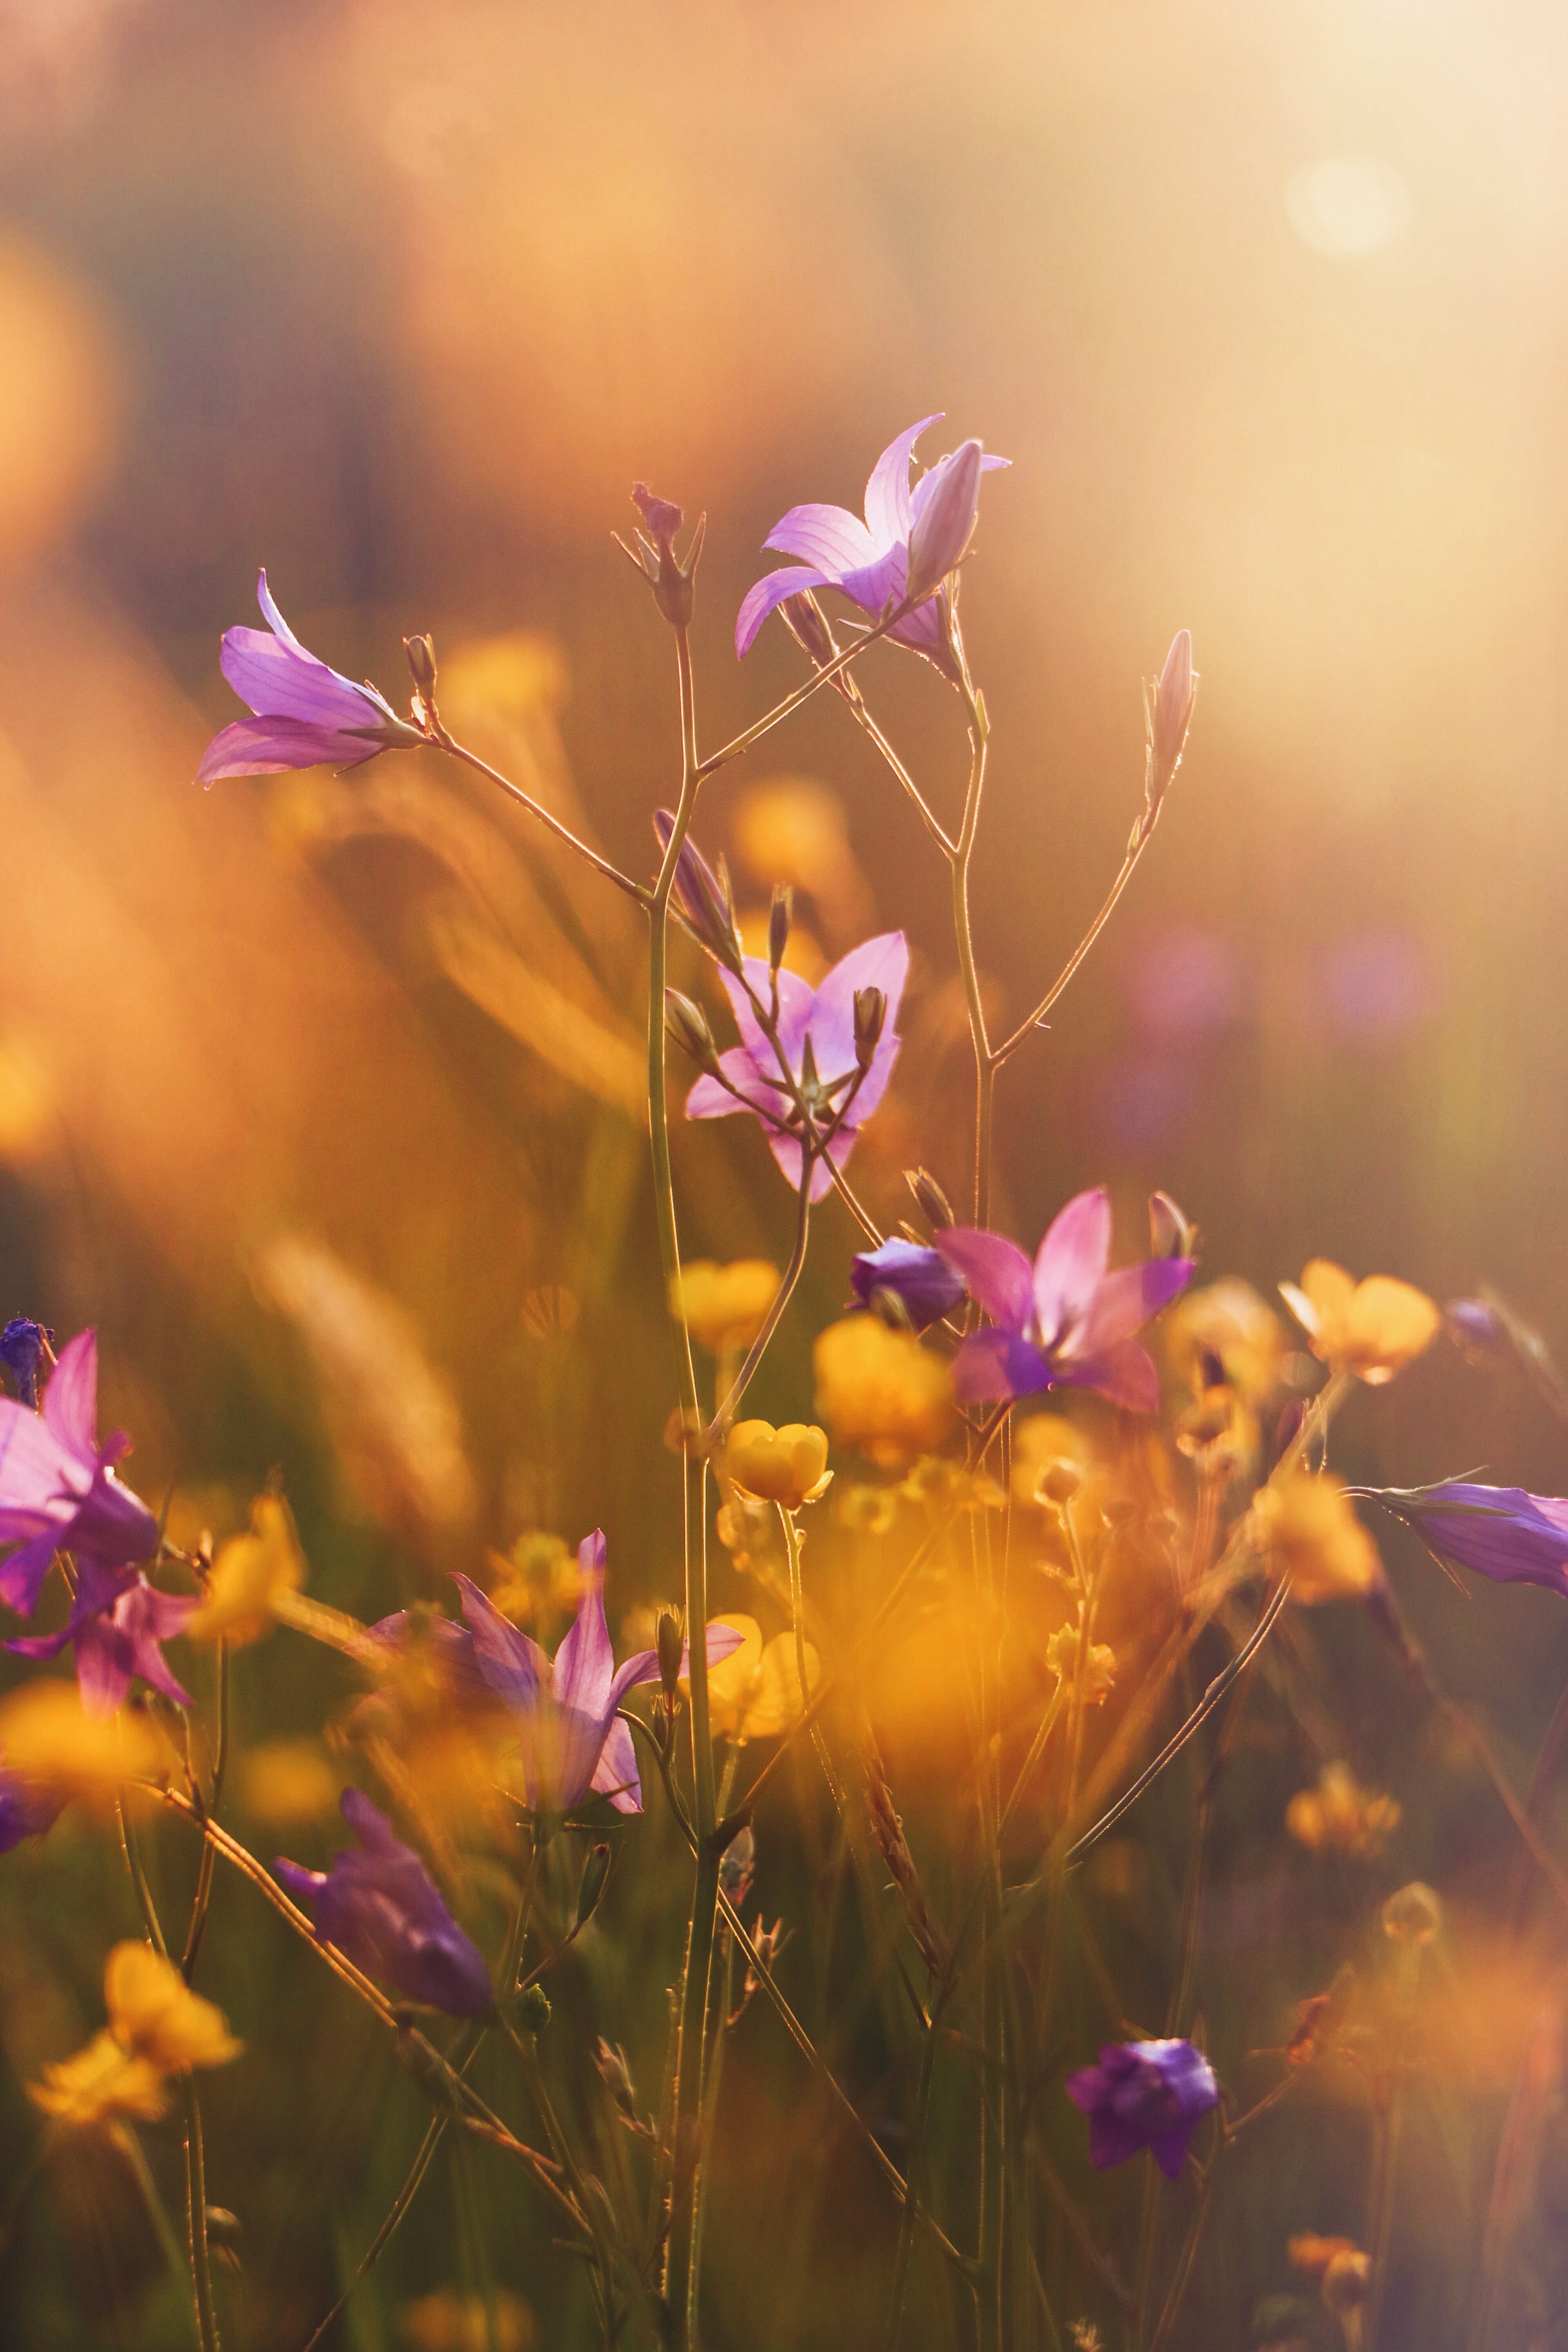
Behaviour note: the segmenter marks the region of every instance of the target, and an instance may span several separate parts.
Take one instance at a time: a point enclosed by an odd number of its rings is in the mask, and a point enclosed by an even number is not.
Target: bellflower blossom
[[[885,1295],[897,1300],[913,1330],[921,1331],[952,1313],[966,1295],[964,1282],[935,1249],[892,1235],[873,1251],[859,1253],[852,1259],[851,1284],[856,1299],[864,1307],[872,1307]]]
[[[57,1633],[12,1639],[4,1645],[14,1654],[37,1659],[53,1658],[68,1643],[74,1644],[82,1706],[89,1717],[111,1716],[122,1703],[135,1675],[180,1706],[194,1703],[163,1658],[161,1643],[182,1632],[203,1604],[199,1597],[161,1593],[139,1572],[128,1581],[124,1572],[79,1555],[77,1590],[68,1624]]]
[[[1191,1257],[1155,1260],[1108,1273],[1112,1216],[1108,1193],[1100,1187],[1079,1194],[1058,1213],[1041,1244],[1033,1265],[1013,1241],[989,1231],[954,1227],[937,1233],[933,1244],[995,1327],[969,1333],[953,1360],[953,1391],[964,1402],[1021,1397],[1058,1385],[1086,1386],[1134,1411],[1154,1412],[1160,1398],[1154,1364],[1131,1335],[1181,1290],[1194,1271]]]
[[[37,1409],[38,1367],[55,1334],[30,1318],[16,1318],[7,1321],[0,1334],[0,1359],[9,1367],[16,1380],[19,1402],[30,1409]]]
[[[221,778],[310,768],[316,765],[355,766],[391,748],[414,748],[425,740],[417,730],[400,719],[374,686],[353,684],[304,647],[285,621],[269,592],[264,568],[258,575],[258,599],[271,633],[237,625],[223,635],[220,663],[226,679],[255,715],[222,729],[205,751],[195,780],[205,786]]]
[[[745,656],[768,614],[787,598],[818,587],[836,587],[875,621],[903,599],[909,576],[911,534],[918,538],[916,588],[925,598],[889,632],[890,638],[946,667],[949,658],[942,617],[932,598],[944,572],[963,553],[973,528],[978,474],[1009,465],[1010,460],[981,453],[978,442],[970,442],[936,462],[910,489],[909,476],[914,444],[941,417],[940,411],[902,432],[879,457],[867,485],[864,521],[836,504],[810,503],[793,508],[779,520],[763,545],[801,561],[766,575],[747,593],[738,614],[735,637],[737,656]],[[929,545],[921,523],[932,501],[942,546]]]
[[[606,1547],[603,1532],[596,1530],[579,1546],[578,1559],[584,1581],[576,1618],[552,1662],[539,1644],[518,1630],[467,1576],[455,1576],[479,1672],[518,1723],[529,1801],[564,1813],[592,1790],[605,1794],[618,1811],[641,1811],[640,1784],[630,1730],[616,1712],[631,1687],[661,1678],[657,1650],[639,1651],[616,1669],[604,1606],[602,1585]],[[713,1665],[740,1645],[742,1636],[731,1627],[716,1623],[707,1629],[707,1660]],[[681,1675],[689,1669],[689,1646],[682,1651]]]
[[[361,1843],[361,1850],[339,1850],[326,1874],[279,1857],[274,1872],[294,1899],[312,1914],[318,1938],[331,1943],[366,1974],[392,1984],[409,1999],[461,2017],[485,2016],[494,2006],[489,1969],[477,1947],[453,1918],[419,1856],[395,1836],[386,1820],[362,1792],[351,1788],[343,1790],[340,1810]]]
[[[1405,1524],[1442,1560],[1470,1569],[1496,1582],[1532,1582],[1568,1598],[1568,1499],[1535,1496],[1518,1487],[1502,1488],[1451,1480],[1409,1490],[1352,1487],[1349,1493],[1377,1503]]]
[[[131,1448],[124,1433],[112,1433],[100,1447],[97,1439],[97,1356],[95,1333],[89,1328],[66,1344],[45,1391],[41,1414],[8,1399],[0,1399],[0,1542],[20,1545],[0,1567],[0,1598],[23,1615],[31,1615],[50,1562],[58,1549],[70,1550],[81,1569],[89,1562],[101,1571],[122,1570],[156,1553],[159,1541],[158,1523],[140,1499],[117,1481],[113,1466]]]
[[[1067,2095],[1090,2119],[1090,2161],[1097,2169],[1110,2168],[1147,2147],[1168,2179],[1179,2178],[1197,2121],[1218,2104],[1219,2087],[1209,2062],[1186,2040],[1161,2040],[1102,2045],[1099,2065],[1079,2069],[1066,2079]]]
[[[797,1084],[808,1094],[814,1071],[817,1098],[814,1115],[818,1129],[826,1129],[841,1110],[845,1115],[811,1173],[810,1198],[820,1201],[833,1182],[826,1159],[841,1171],[850,1156],[858,1130],[883,1097],[900,1048],[895,1024],[908,971],[908,946],[901,931],[881,934],[851,950],[834,966],[815,992],[801,977],[782,967],[777,973],[779,1041]],[[800,1187],[803,1152],[799,1116],[788,1097],[775,1050],[765,1036],[740,977],[720,971],[743,1042],[719,1055],[724,1081],[707,1074],[698,1079],[686,1099],[689,1118],[718,1118],[749,1108],[760,1118],[777,1164],[795,1187]],[[863,1074],[858,1074],[855,1011],[857,995],[874,988],[886,999],[881,1028]],[[765,961],[748,957],[743,972],[759,1001],[768,1004],[773,978]]]

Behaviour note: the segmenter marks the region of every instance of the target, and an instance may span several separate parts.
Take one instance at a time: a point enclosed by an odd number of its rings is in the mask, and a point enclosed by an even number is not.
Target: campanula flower
[[[115,1432],[100,1446],[97,1437],[97,1356],[95,1333],[89,1328],[67,1344],[47,1385],[41,1414],[7,1399],[0,1399],[0,1542],[20,1544],[0,1568],[0,1598],[22,1614],[30,1615],[55,1551],[69,1550],[80,1566],[90,1561],[102,1570],[124,1569],[156,1553],[159,1541],[157,1522],[138,1497],[118,1483],[113,1465],[130,1450],[130,1439]]]
[[[744,656],[767,615],[784,600],[821,586],[836,587],[875,621],[902,601],[910,588],[911,536],[919,544],[912,592],[924,598],[889,632],[890,638],[945,667],[949,657],[942,617],[932,598],[945,573],[963,552],[972,535],[980,474],[1011,462],[982,452],[973,440],[940,460],[910,489],[909,475],[915,442],[941,416],[939,412],[901,433],[879,457],[867,486],[864,521],[836,505],[811,502],[788,510],[763,542],[766,548],[801,559],[757,582],[742,603],[736,626],[736,654]]]
[[[1180,1292],[1194,1270],[1190,1257],[1160,1260],[1107,1272],[1112,1223],[1109,1195],[1102,1187],[1079,1194],[1058,1213],[1041,1244],[1033,1265],[1013,1241],[989,1231],[954,1227],[936,1234],[935,1245],[994,1327],[968,1334],[952,1367],[955,1393],[966,1402],[1026,1395],[1058,1385],[1087,1386],[1135,1411],[1153,1412],[1159,1403],[1158,1378],[1152,1360],[1131,1335]]]
[[[855,1297],[863,1306],[876,1307],[889,1297],[910,1328],[919,1332],[951,1314],[966,1295],[962,1276],[947,1265],[938,1250],[892,1235],[873,1251],[858,1254],[852,1260],[851,1285]]]
[[[1410,1528],[1439,1559],[1472,1570],[1497,1582],[1532,1582],[1568,1597],[1568,1499],[1536,1496],[1521,1489],[1452,1481],[1410,1489],[1352,1488],[1350,1492],[1378,1503]]]
[[[819,1201],[833,1183],[827,1160],[841,1170],[851,1154],[858,1130],[883,1097],[900,1047],[895,1024],[908,971],[908,949],[901,930],[873,937],[839,960],[816,990],[787,968],[777,972],[779,1043],[797,1087],[807,1097],[819,1133],[839,1121],[812,1171],[810,1197]],[[722,1076],[703,1075],[686,1098],[689,1118],[721,1118],[749,1108],[759,1117],[776,1162],[797,1189],[802,1172],[801,1118],[788,1094],[775,1050],[765,1036],[740,977],[720,971],[743,1042],[718,1057]],[[880,1030],[863,1071],[857,1060],[856,999],[874,988],[884,999]],[[743,971],[756,997],[767,1005],[774,978],[764,961],[748,957]]]
[[[458,2016],[486,2016],[494,2005],[489,1974],[480,1951],[453,1918],[418,1854],[396,1838],[385,1819],[361,1791],[345,1789],[340,1805],[344,1819],[360,1841],[360,1850],[339,1850],[329,1873],[317,1873],[281,1857],[274,1862],[275,1874],[298,1903],[312,1914],[318,1939],[331,1943],[365,1973],[393,1985],[409,1999]]]
[[[193,1703],[163,1658],[161,1643],[184,1631],[202,1605],[195,1596],[172,1596],[156,1591],[140,1572],[127,1580],[124,1571],[105,1568],[90,1559],[78,1557],[78,1588],[68,1624],[57,1633],[14,1639],[4,1645],[16,1654],[40,1659],[53,1657],[68,1643],[73,1644],[83,1708],[89,1717],[108,1717],[122,1704],[134,1675],[181,1706]]]
[[[10,1319],[0,1332],[0,1358],[12,1370],[17,1382],[19,1402],[30,1409],[37,1409],[38,1368],[47,1345],[53,1341],[53,1331],[26,1318],[18,1318]]]
[[[28,1838],[40,1834],[51,1826],[65,1804],[64,1795],[6,1768],[0,1760],[0,1854],[7,1853]]]
[[[1209,2062],[1186,2040],[1161,2040],[1102,2045],[1099,2065],[1081,2069],[1066,2078],[1067,2094],[1090,2119],[1090,2161],[1097,2169],[1109,2169],[1147,2147],[1168,2179],[1179,2177],[1196,2123],[1218,2104],[1219,2087]]]
[[[641,1811],[640,1784],[630,1730],[616,1713],[630,1688],[661,1677],[657,1650],[640,1650],[616,1669],[602,1594],[606,1542],[597,1529],[578,1549],[584,1584],[576,1616],[552,1662],[539,1643],[514,1627],[468,1578],[455,1576],[479,1670],[518,1725],[529,1801],[564,1813],[592,1790],[605,1794],[617,1811]],[[742,1637],[731,1627],[715,1622],[707,1629],[707,1657],[711,1665],[738,1647]],[[682,1651],[681,1673],[687,1672],[687,1651]]]
[[[355,766],[391,748],[414,748],[425,740],[417,730],[400,719],[374,686],[353,683],[304,647],[285,621],[269,591],[264,568],[258,575],[258,599],[270,633],[238,625],[225,633],[219,662],[226,680],[255,715],[222,729],[205,751],[195,780],[207,786],[220,778],[310,768],[316,765]]]

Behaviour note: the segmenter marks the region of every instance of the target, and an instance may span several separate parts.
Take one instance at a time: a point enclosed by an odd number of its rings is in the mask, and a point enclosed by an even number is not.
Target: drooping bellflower
[[[948,654],[942,617],[932,598],[941,583],[964,552],[974,526],[980,475],[1011,461],[983,454],[979,442],[967,442],[927,470],[911,490],[909,477],[914,445],[928,427],[941,419],[938,412],[901,433],[879,457],[867,485],[864,520],[832,503],[809,503],[790,509],[765,540],[764,547],[799,559],[799,562],[773,572],[753,585],[741,605],[736,626],[736,654],[745,656],[767,615],[784,600],[819,587],[835,587],[875,621],[901,602],[910,587],[923,599],[889,632],[890,638],[946,667]]]
[[[155,1590],[142,1574],[103,1567],[90,1559],[79,1556],[77,1589],[68,1622],[57,1633],[12,1639],[4,1645],[14,1654],[37,1659],[52,1658],[68,1643],[74,1645],[82,1706],[87,1716],[101,1717],[112,1715],[122,1703],[135,1675],[180,1706],[191,1706],[190,1696],[174,1677],[163,1656],[161,1643],[181,1633],[203,1604],[199,1597],[170,1595]]]
[[[1164,2176],[1173,2180],[1180,2175],[1196,2123],[1218,2104],[1218,2083],[1207,2060],[1186,2040],[1158,2040],[1101,2046],[1099,2064],[1076,2071],[1066,2079],[1067,2094],[1090,2120],[1090,2161],[1097,2169],[1110,2168],[1148,2147]]]
[[[226,679],[256,715],[226,727],[207,744],[195,778],[205,786],[221,778],[310,768],[315,765],[356,766],[392,748],[415,748],[425,740],[417,730],[400,719],[374,686],[351,682],[305,648],[285,621],[269,591],[264,568],[258,577],[258,598],[270,633],[237,625],[223,635],[220,663]]]
[[[339,1850],[329,1873],[317,1873],[281,1857],[274,1862],[274,1872],[296,1902],[312,1915],[318,1938],[331,1943],[366,1974],[391,1984],[412,2000],[458,2016],[486,2016],[494,2005],[489,1972],[477,1947],[452,1916],[419,1856],[395,1836],[386,1820],[361,1791],[345,1789],[340,1803],[343,1817],[360,1841],[360,1850]]]
[[[934,1245],[989,1318],[993,1327],[968,1334],[953,1362],[953,1391],[964,1402],[1021,1397],[1059,1385],[1086,1386],[1134,1411],[1153,1412],[1160,1399],[1154,1363],[1131,1335],[1180,1291],[1191,1276],[1194,1261],[1185,1257],[1152,1261],[1108,1273],[1112,1216],[1108,1193],[1100,1187],[1077,1195],[1054,1219],[1033,1264],[1012,1240],[986,1230],[953,1227],[936,1234]]]
[[[814,1125],[823,1133],[843,1114],[826,1148],[826,1157],[841,1171],[850,1156],[858,1130],[882,1099],[900,1048],[895,1024],[908,971],[908,948],[901,931],[881,934],[853,950],[835,965],[816,990],[787,968],[778,971],[778,1037],[792,1075],[805,1096],[815,1097]],[[704,1074],[687,1096],[686,1115],[696,1119],[725,1117],[749,1108],[758,1116],[778,1166],[797,1190],[802,1177],[801,1118],[786,1089],[778,1055],[763,1033],[741,978],[722,969],[721,974],[743,1042],[718,1057],[723,1077]],[[880,1027],[862,1070],[858,1050],[856,1003],[875,990],[884,1002]],[[768,1004],[773,978],[765,961],[748,957],[743,973],[762,1003]],[[812,1172],[810,1197],[819,1201],[832,1185],[831,1170],[820,1156]]]
[[[859,1304],[871,1307],[890,1297],[914,1331],[922,1331],[952,1312],[966,1295],[963,1276],[948,1265],[938,1250],[892,1235],[873,1251],[859,1253],[852,1260],[851,1286]]]
[[[1568,1499],[1537,1496],[1517,1487],[1500,1487],[1451,1480],[1409,1490],[1353,1487],[1349,1492],[1377,1503],[1405,1524],[1442,1560],[1469,1569],[1496,1582],[1532,1582],[1568,1598]]]
[[[46,1388],[41,1413],[8,1399],[0,1399],[0,1542],[19,1545],[0,1566],[0,1599],[24,1615],[31,1615],[50,1561],[58,1550],[70,1550],[81,1570],[89,1563],[106,1575],[153,1557],[159,1544],[158,1524],[141,1500],[117,1480],[114,1465],[129,1451],[130,1439],[115,1432],[100,1446],[97,1436],[97,1356],[95,1333],[89,1328],[66,1344]]]

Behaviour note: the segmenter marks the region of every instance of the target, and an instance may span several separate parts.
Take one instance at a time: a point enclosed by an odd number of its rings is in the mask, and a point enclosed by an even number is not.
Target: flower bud
[[[1441,1926],[1441,1904],[1436,1893],[1423,1882],[1411,1882],[1388,1898],[1382,1911],[1382,1921],[1385,1935],[1414,1948],[1433,1942]]]
[[[754,1834],[748,1822],[743,1822],[722,1849],[720,1872],[721,1887],[729,1901],[737,1907],[743,1903],[749,1891],[754,1871],[755,1853]]]
[[[552,2013],[551,2003],[542,1986],[536,1983],[526,1988],[521,1998],[518,2008],[518,2021],[523,2031],[536,2036],[549,2026]]]
[[[1156,812],[1180,762],[1191,719],[1198,679],[1193,667],[1191,633],[1184,627],[1173,639],[1161,677],[1155,685],[1145,688],[1146,722],[1148,742],[1146,794],[1151,811]]]
[[[793,889],[786,884],[774,884],[769,915],[768,934],[768,960],[771,971],[776,973],[782,964],[787,945],[793,912]]]
[[[705,516],[699,519],[684,566],[678,562],[673,552],[673,537],[683,522],[683,510],[673,502],[658,497],[640,481],[633,486],[632,497],[642,516],[647,535],[637,531],[637,551],[625,550],[648,581],[662,614],[677,628],[689,625],[693,608],[693,577],[700,554],[705,530]]]
[[[737,974],[742,970],[742,953],[722,861],[717,877],[689,837],[683,842],[677,862],[673,890],[680,912],[697,939],[717,961]],[[657,810],[652,820],[662,856],[674,832],[675,817],[668,809]]]
[[[37,1408],[37,1377],[40,1360],[49,1356],[49,1346],[55,1332],[27,1318],[14,1318],[0,1331],[0,1359],[11,1369],[16,1380],[18,1401],[30,1409]]]
[[[935,1250],[894,1235],[873,1251],[860,1253],[852,1260],[851,1281],[854,1296],[887,1321],[905,1329],[922,1330],[953,1312],[964,1297],[963,1283]]]
[[[432,639],[428,634],[422,633],[405,637],[403,643],[415,688],[426,707],[433,706],[437,676]]]
[[[935,469],[936,478],[913,526],[910,537],[905,594],[912,600],[927,596],[957,566],[970,544],[977,521],[983,453],[982,443],[973,438],[965,442]]]
[[[954,1213],[942,1187],[929,1171],[922,1167],[905,1171],[905,1179],[918,1205],[933,1230],[942,1231],[956,1223]]]
[[[825,667],[837,658],[839,650],[826,620],[811,591],[804,591],[784,599],[778,608],[780,615],[796,641],[818,667]]]
[[[601,2036],[594,2054],[594,2063],[614,2104],[620,2114],[635,2120],[637,2112],[635,2089],[624,2050],[618,2045],[611,2045]]]
[[[1197,1232],[1170,1194],[1158,1191],[1151,1194],[1148,1204],[1152,1257],[1159,1261],[1195,1255]]]
[[[658,1612],[656,1627],[656,1650],[659,1665],[661,1685],[667,1699],[674,1700],[682,1671],[685,1642],[683,1616],[681,1612],[667,1607]]]
[[[886,1020],[887,999],[884,992],[874,986],[856,991],[854,998],[854,1025],[857,1063],[861,1071],[868,1069],[876,1052]]]
[[[582,1929],[592,1917],[603,1895],[609,1873],[612,1857],[610,1846],[597,1843],[591,1849],[584,1865],[579,1887],[575,1920],[576,1929]]]
[[[709,1075],[719,1073],[718,1051],[706,1017],[700,1007],[677,989],[668,987],[665,993],[666,1027],[668,1034],[681,1049]]]

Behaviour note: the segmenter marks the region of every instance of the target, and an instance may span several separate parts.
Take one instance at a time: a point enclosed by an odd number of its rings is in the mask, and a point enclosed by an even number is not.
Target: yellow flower
[[[1171,1367],[1195,1393],[1208,1385],[1200,1364],[1205,1353],[1218,1359],[1225,1379],[1248,1402],[1266,1397],[1278,1384],[1286,1348],[1286,1332],[1279,1318],[1250,1284],[1226,1277],[1185,1295],[1168,1309],[1163,1328]]]
[[[1044,1411],[1015,1423],[1012,1445],[1010,1485],[1015,1504],[1028,1507],[1039,1502],[1042,1478],[1058,1464],[1066,1464],[1082,1478],[1088,1475],[1093,1459],[1089,1443],[1081,1430],[1065,1415]]]
[[[735,803],[731,838],[741,863],[763,886],[782,882],[813,896],[830,931],[855,931],[870,914],[870,897],[851,847],[844,810],[835,795],[820,784],[801,778],[777,778],[749,787]]]
[[[764,1645],[757,1621],[742,1613],[731,1613],[720,1621],[742,1633],[742,1646],[709,1670],[710,1717],[714,1731],[726,1733],[740,1741],[776,1737],[798,1720],[804,1711],[793,1633],[777,1636]],[[805,1644],[807,1687],[814,1692],[821,1675],[820,1659],[814,1646]]]
[[[1253,1501],[1255,1524],[1278,1572],[1290,1576],[1293,1599],[1309,1603],[1364,1595],[1380,1582],[1382,1571],[1378,1554],[1339,1480],[1331,1474],[1312,1475],[1298,1469],[1260,1490]]]
[[[272,1628],[278,1599],[301,1589],[306,1569],[287,1504],[278,1496],[264,1496],[252,1502],[250,1533],[229,1538],[218,1551],[202,1604],[185,1629],[193,1639],[210,1641],[222,1637],[237,1645],[253,1643]]]
[[[253,1821],[271,1828],[290,1828],[313,1822],[331,1812],[338,1801],[339,1783],[325,1757],[312,1741],[282,1739],[258,1744],[241,1759],[237,1777],[241,1801]]]
[[[144,1942],[124,1941],[112,1948],[105,1967],[105,1996],[111,2032],[127,2053],[143,2059],[165,2074],[222,2065],[238,2055],[243,2045],[229,2034],[226,2016],[216,2005],[190,1990],[177,1967]]]
[[[1322,1766],[1316,1789],[1303,1789],[1289,1800],[1284,1820],[1288,1833],[1311,1852],[1330,1849],[1362,1857],[1376,1854],[1401,1820],[1401,1807],[1391,1796],[1362,1788],[1348,1766],[1342,1761],[1330,1761]]]
[[[430,2294],[408,2305],[403,2312],[402,2333],[413,2352],[531,2352],[538,2340],[530,2305],[506,2289],[496,2290],[490,2296],[461,2298],[450,2289]]]
[[[779,1290],[781,1276],[776,1267],[767,1261],[750,1259],[721,1265],[712,1261],[698,1260],[686,1265],[668,1286],[671,1315],[683,1316],[694,1338],[716,1354],[748,1347],[756,1337]]]
[[[816,1498],[826,1489],[828,1444],[826,1434],[815,1425],[786,1424],[777,1430],[764,1421],[753,1420],[737,1423],[731,1431],[726,1450],[726,1464],[731,1479],[744,1493],[793,1509]]]
[[[949,1437],[956,1418],[948,1363],[909,1332],[891,1328],[873,1314],[857,1314],[835,1323],[818,1336],[813,1352],[817,1406],[838,1445],[859,1452],[886,1467],[898,1467],[919,1454],[936,1451]]]
[[[27,2097],[43,2112],[72,2125],[89,2126],[120,2117],[155,2121],[165,2112],[167,2098],[164,2078],[159,2068],[144,2057],[129,2053],[107,2028],[70,2058],[44,2066],[41,2081],[27,2085]]]
[[[1091,1644],[1085,1664],[1083,1700],[1086,1705],[1101,1705],[1114,1686],[1116,1660],[1114,1650],[1107,1644]],[[1048,1668],[1070,1692],[1077,1677],[1079,1637],[1076,1625],[1064,1624],[1050,1637],[1047,1644],[1046,1656]]]
[[[1324,1259],[1313,1259],[1303,1271],[1300,1286],[1281,1283],[1280,1293],[1307,1334],[1314,1353],[1335,1369],[1351,1370],[1370,1385],[1384,1384],[1426,1349],[1440,1327],[1440,1313],[1432,1301],[1411,1286],[1390,1276],[1372,1276],[1358,1284],[1342,1267]]]
[[[124,1708],[110,1718],[89,1718],[82,1709],[76,1684],[50,1677],[25,1684],[0,1701],[0,1749],[10,1770],[77,1801],[101,1805],[110,1804],[130,1780],[163,1778],[168,1759],[150,1724],[140,1715]]]

